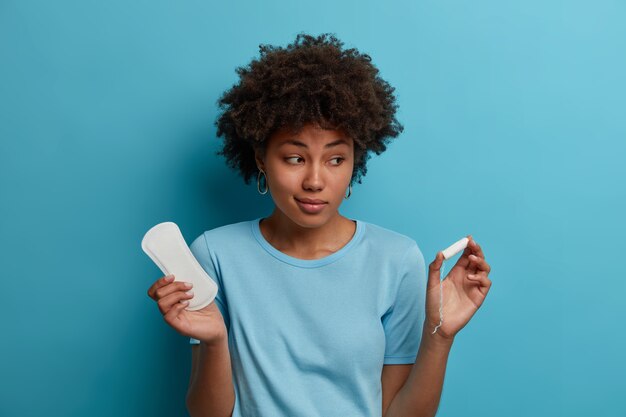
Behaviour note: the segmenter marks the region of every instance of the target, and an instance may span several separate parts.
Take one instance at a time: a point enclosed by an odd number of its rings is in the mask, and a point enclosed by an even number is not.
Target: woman
[[[339,213],[339,205],[352,194],[352,184],[365,174],[369,150],[381,154],[389,141],[404,130],[395,118],[396,107],[393,88],[380,78],[368,55],[341,49],[342,43],[331,35],[312,36],[301,34],[284,49],[260,45],[261,58],[238,70],[240,82],[222,95],[217,135],[226,137],[221,153],[248,183],[256,175],[258,192],[270,193],[276,207],[269,217],[227,225],[204,232],[189,245],[195,257],[220,288],[214,303],[198,311],[184,310],[193,295],[183,282],[173,282],[173,276],[159,278],[148,291],[169,324],[192,342],[192,369],[186,403],[191,416],[434,416],[439,403],[448,355],[455,336],[481,305],[492,283],[487,276],[490,270],[480,246],[473,239],[443,282],[443,321],[439,327],[440,276],[443,254],[438,252],[427,273],[423,256],[414,239],[363,221],[346,218]]]

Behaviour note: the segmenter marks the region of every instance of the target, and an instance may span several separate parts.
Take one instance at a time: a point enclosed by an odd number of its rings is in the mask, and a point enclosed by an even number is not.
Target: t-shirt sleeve
[[[205,234],[203,233],[194,240],[189,247],[192,253],[201,266],[216,283],[218,287],[218,291],[214,301],[223,316],[227,331],[230,327],[230,323],[227,303],[224,296],[222,280],[218,272],[216,258],[208,246]],[[189,344],[199,344],[200,340],[190,337]]]
[[[425,317],[425,304],[427,284],[426,266],[423,255],[417,244],[413,242],[404,257],[400,267],[401,273],[394,302],[390,310],[386,312],[382,319],[386,341],[384,364],[407,364],[414,363],[419,349]]]

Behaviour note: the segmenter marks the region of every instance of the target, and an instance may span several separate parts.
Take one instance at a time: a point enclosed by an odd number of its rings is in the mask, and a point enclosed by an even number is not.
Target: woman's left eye
[[[335,157],[337,158],[333,158],[333,160],[338,160],[340,161],[336,164],[338,165],[345,159],[341,157]]]

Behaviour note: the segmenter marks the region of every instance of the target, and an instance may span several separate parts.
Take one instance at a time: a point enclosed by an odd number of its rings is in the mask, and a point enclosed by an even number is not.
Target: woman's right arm
[[[192,417],[231,417],[234,406],[235,398],[234,388],[232,380],[230,356],[228,346],[228,334],[223,317],[215,302],[211,302],[208,306],[196,311],[187,311],[186,307],[193,296],[192,285],[186,287],[184,281],[175,281],[173,274],[162,277],[153,283],[148,290],[148,296],[156,301],[165,321],[182,335],[198,339],[201,343],[192,347],[192,369],[186,401],[187,408]]]
[[[186,400],[187,409],[191,417],[230,417],[234,408],[235,396],[232,379],[231,364],[227,336],[210,344],[203,342],[192,346],[192,364],[191,375]]]

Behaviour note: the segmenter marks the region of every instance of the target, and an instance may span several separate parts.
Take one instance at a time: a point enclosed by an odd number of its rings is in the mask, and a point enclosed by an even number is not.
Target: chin
[[[303,228],[316,228],[324,225],[330,220],[328,215],[320,213],[321,214],[307,214],[300,211],[299,207],[295,207],[295,211],[285,215],[293,222]]]

